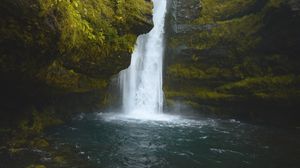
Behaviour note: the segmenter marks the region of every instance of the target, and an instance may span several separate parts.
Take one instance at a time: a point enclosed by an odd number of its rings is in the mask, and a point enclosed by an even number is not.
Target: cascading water
[[[153,18],[154,26],[152,30],[147,34],[141,35],[138,37],[134,52],[133,52],[130,65],[128,69],[121,71],[119,76],[121,91],[122,89],[123,112],[129,115],[138,116],[151,116],[162,112],[163,102],[162,77],[163,56],[164,44],[164,27],[166,8],[166,0],[153,0],[154,5],[153,14]]]

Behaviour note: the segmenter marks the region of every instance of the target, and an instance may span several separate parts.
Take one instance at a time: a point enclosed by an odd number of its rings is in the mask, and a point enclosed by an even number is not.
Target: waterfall
[[[162,78],[163,55],[164,49],[164,27],[166,8],[166,0],[153,0],[154,7],[153,12],[153,18],[154,26],[152,30],[147,34],[140,35],[137,40],[135,48],[132,55],[130,67],[120,72],[119,76],[120,86],[122,94],[122,110],[127,114],[132,115],[145,116],[149,116],[163,112],[163,101]]]

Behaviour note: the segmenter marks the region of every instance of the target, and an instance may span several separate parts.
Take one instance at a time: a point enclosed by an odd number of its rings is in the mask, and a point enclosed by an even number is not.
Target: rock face
[[[169,9],[167,26],[166,69],[165,92],[167,99],[168,107],[172,108],[178,101],[182,102],[202,114],[210,114],[260,122],[269,122],[276,124],[287,123],[296,125],[299,120],[300,86],[299,65],[300,61],[298,56],[300,52],[300,11],[299,7],[300,1],[296,0],[229,0],[225,1],[213,0],[169,0]]]
[[[112,76],[128,66],[130,62],[130,56],[138,34],[149,32],[152,27],[152,3],[146,0],[51,0],[3,0],[0,4],[0,47],[1,100],[0,117],[8,122],[11,115],[13,119],[27,109],[35,109],[42,112],[47,107],[64,116],[77,111],[90,111],[98,105],[105,103],[105,92],[107,84]]]

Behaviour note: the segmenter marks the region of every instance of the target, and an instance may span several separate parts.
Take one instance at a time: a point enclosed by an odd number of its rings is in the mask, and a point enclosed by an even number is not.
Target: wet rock
[[[213,0],[168,0],[169,10],[166,26],[167,31],[166,48],[166,77],[164,85],[167,102],[182,102],[194,108],[199,113],[229,117],[260,122],[280,123],[281,119],[288,124],[296,124],[300,118],[297,112],[300,94],[295,93],[300,90],[298,81],[300,71],[297,65],[300,61],[295,53],[299,53],[300,36],[299,31],[300,27],[299,0],[280,1],[256,0],[245,0],[237,2],[232,0],[221,2]],[[288,108],[289,114],[285,113]],[[230,90],[224,89],[228,86]]]

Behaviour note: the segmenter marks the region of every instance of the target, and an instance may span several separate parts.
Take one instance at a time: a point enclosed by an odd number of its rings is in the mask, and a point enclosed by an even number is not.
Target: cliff
[[[183,102],[186,106],[191,107],[201,114],[215,115],[257,122],[282,125],[283,123],[296,125],[299,120],[300,86],[299,74],[300,70],[299,65],[300,61],[298,56],[300,52],[300,2],[296,0],[230,0],[226,1],[212,0],[169,0],[169,6],[170,10],[168,15],[167,30],[166,69],[165,91],[169,108],[174,110],[176,102]]]
[[[51,120],[51,118],[68,119],[75,113],[92,111],[104,106],[106,102],[105,97],[108,83],[111,77],[129,65],[131,53],[138,35],[149,31],[152,27],[152,3],[147,0],[23,0],[2,0],[0,4],[0,13],[1,17],[0,24],[0,66],[1,82],[0,86],[1,96],[0,118],[2,127],[25,123],[17,127],[34,129],[37,123],[47,125],[47,120]]]

